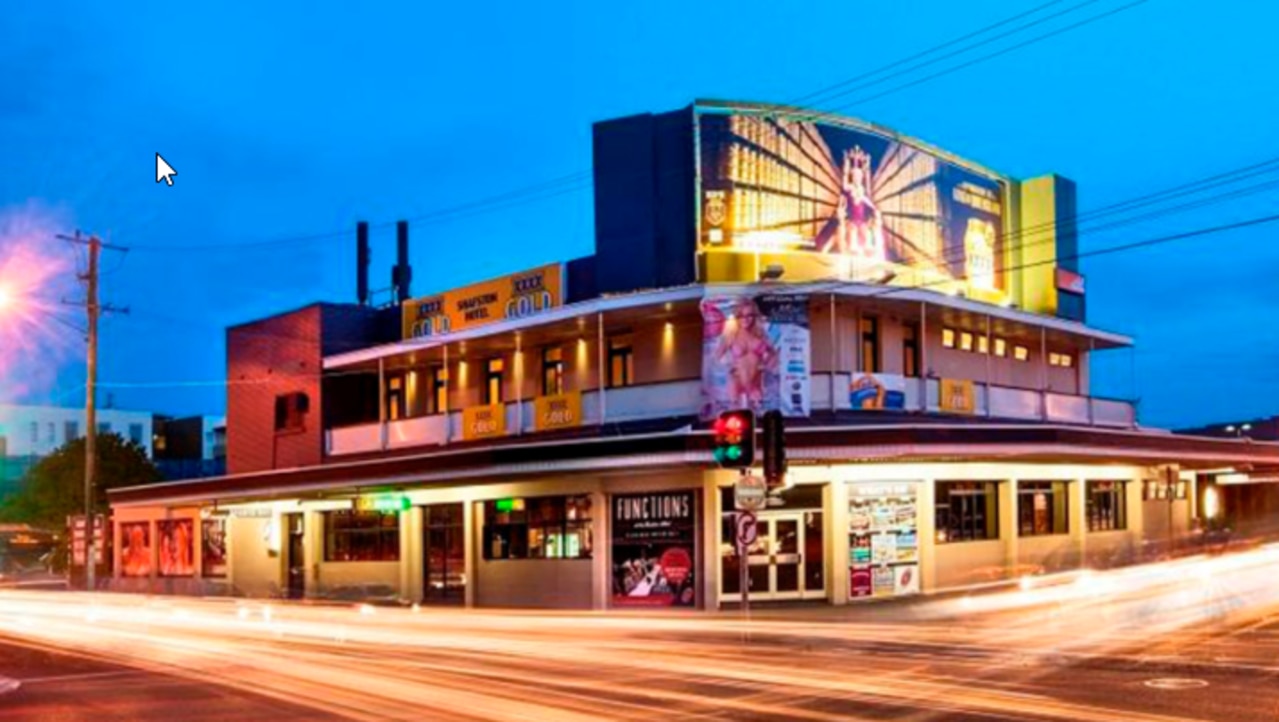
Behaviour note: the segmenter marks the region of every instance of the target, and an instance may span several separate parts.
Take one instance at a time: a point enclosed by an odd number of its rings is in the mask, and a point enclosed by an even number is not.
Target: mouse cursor
[[[162,180],[166,182],[169,186],[173,186],[172,176],[177,175],[177,171],[164,160],[161,155],[157,152],[155,157],[156,167],[156,175],[155,180],[158,184]]]

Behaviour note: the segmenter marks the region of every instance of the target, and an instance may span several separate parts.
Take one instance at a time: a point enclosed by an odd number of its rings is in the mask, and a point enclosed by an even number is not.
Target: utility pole
[[[86,572],[86,588],[90,591],[96,590],[96,558],[94,500],[97,461],[96,457],[97,415],[96,400],[99,318],[103,312],[118,312],[127,313],[127,309],[101,305],[99,299],[100,259],[101,252],[104,248],[124,252],[124,248],[103,243],[97,236],[89,236],[86,240],[78,230],[73,237],[59,236],[62,240],[86,247],[88,258],[86,272],[79,275],[79,279],[86,284],[86,297],[83,303],[87,316],[86,400],[85,404],[86,420],[84,498],[86,550],[85,560]],[[104,519],[103,532],[105,542],[106,525]]]

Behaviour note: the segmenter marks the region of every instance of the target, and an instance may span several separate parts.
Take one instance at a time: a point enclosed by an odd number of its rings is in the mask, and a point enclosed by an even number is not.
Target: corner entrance
[[[790,488],[781,494],[784,506],[758,513],[758,537],[747,551],[748,581],[752,601],[777,601],[826,598],[824,515],[822,509],[822,486],[808,485]],[[722,495],[722,526],[720,570],[721,600],[727,602],[741,601],[740,562],[734,540],[735,531],[732,489],[727,489]]]
[[[464,604],[466,579],[463,508],[463,503],[449,503],[423,506],[424,542],[423,546],[424,572],[423,601],[434,604]]]

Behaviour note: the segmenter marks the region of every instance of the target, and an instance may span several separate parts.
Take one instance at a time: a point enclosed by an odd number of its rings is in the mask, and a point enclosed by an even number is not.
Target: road
[[[1225,557],[1195,558],[1144,567],[1039,579],[1026,588],[966,597],[854,606],[757,610],[748,623],[733,613],[657,614],[510,612],[321,606],[244,601],[39,592],[0,592],[0,674],[23,684],[0,700],[0,720],[105,719],[600,720],[700,719],[713,720],[1121,720],[1128,722],[1187,720],[1279,720],[1279,584],[1273,582],[1279,548],[1265,548]],[[8,653],[18,643],[27,655],[46,654],[29,668]]]

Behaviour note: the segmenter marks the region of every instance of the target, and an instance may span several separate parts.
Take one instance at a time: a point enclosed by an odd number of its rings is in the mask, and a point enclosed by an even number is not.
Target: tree
[[[27,523],[37,527],[58,530],[65,528],[67,516],[84,514],[85,441],[81,437],[66,444],[31,467],[23,477],[20,490],[4,499],[0,506],[0,517],[7,521]],[[144,448],[115,433],[97,436],[97,462],[94,490],[94,511],[106,513],[107,509],[106,491],[114,488],[158,482],[163,477],[147,456]]]

